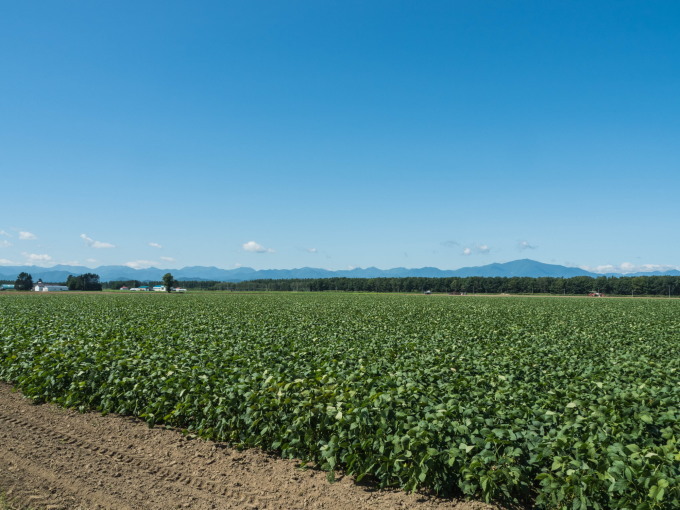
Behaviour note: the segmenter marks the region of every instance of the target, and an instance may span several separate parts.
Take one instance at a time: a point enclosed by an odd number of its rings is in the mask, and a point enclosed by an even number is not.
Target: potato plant
[[[176,426],[206,438],[266,449],[317,464],[331,473],[336,470],[407,490],[428,489],[442,495],[461,495],[548,508],[620,508],[641,509],[680,508],[680,455],[677,444],[680,428],[680,300],[593,300],[561,298],[504,298],[335,294],[271,294],[259,295],[217,293],[186,295],[0,295],[0,379],[13,383],[30,397],[79,409],[138,416],[149,423]]]

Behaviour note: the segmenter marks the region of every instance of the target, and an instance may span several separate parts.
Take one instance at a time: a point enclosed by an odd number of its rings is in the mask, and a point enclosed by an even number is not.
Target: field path
[[[0,382],[0,488],[11,507],[58,510],[85,509],[287,509],[449,509],[464,510],[493,508],[482,503],[440,500],[417,494],[410,495],[399,491],[381,491],[357,485],[348,476],[329,484],[323,472],[299,469],[297,462],[275,458],[257,450],[238,451],[223,444],[188,438],[178,431],[159,428],[151,429],[141,421],[121,416],[80,413],[50,405],[35,405],[7,385]]]

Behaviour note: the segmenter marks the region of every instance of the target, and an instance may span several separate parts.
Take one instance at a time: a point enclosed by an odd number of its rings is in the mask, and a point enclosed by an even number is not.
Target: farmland
[[[32,398],[78,409],[139,416],[150,424],[174,425],[207,438],[256,447],[316,463],[331,474],[337,469],[382,486],[394,486],[551,508],[675,508],[680,506],[680,454],[676,443],[680,432],[680,300],[521,298],[323,294],[71,295],[0,295],[0,380],[11,382]]]

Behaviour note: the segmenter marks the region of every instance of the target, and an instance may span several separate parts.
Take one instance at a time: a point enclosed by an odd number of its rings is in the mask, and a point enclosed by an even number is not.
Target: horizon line
[[[496,265],[503,265],[517,262],[526,261],[544,265],[561,267],[568,269],[576,269],[597,275],[626,275],[631,274],[678,271],[680,267],[667,265],[643,265],[629,271],[621,271],[621,267],[610,265],[598,267],[606,267],[610,270],[596,270],[587,266],[571,266],[560,264],[542,262],[534,259],[524,258],[501,262],[492,262],[480,265],[463,266],[453,269],[444,269],[434,266],[407,267],[403,266],[390,267],[385,269],[375,266],[369,266],[363,267],[359,266],[342,269],[331,269],[319,267],[307,266],[288,268],[276,268],[256,269],[249,266],[240,266],[231,268],[217,267],[219,266],[186,265],[182,267],[162,267],[152,266],[136,268],[126,264],[105,264],[93,267],[80,264],[73,264],[59,263],[52,266],[44,266],[25,264],[8,264],[0,265],[0,269],[13,267],[34,268],[41,270],[55,269],[59,266],[68,267],[79,267],[94,270],[104,267],[118,267],[136,271],[154,270],[167,271],[179,271],[191,268],[216,269],[222,271],[236,271],[241,269],[255,272],[270,271],[292,271],[310,269],[330,272],[334,273],[373,269],[381,271],[389,271],[397,269],[412,270],[433,269],[444,272],[480,268]]]

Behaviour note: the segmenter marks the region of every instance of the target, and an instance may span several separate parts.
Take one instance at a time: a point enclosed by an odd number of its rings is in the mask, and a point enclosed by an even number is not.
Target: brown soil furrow
[[[118,462],[126,463],[138,470],[143,470],[152,475],[171,483],[179,482],[201,490],[214,491],[214,485],[206,485],[200,478],[189,476],[180,472],[156,465],[151,460],[128,454],[105,447],[101,447],[71,436],[16,417],[9,416],[0,408],[0,420],[15,427],[20,427],[42,438],[48,438],[62,445],[68,445],[100,455]],[[219,491],[220,495],[223,495],[223,491]]]
[[[46,451],[51,447],[59,452],[59,461],[53,457],[47,460],[52,470],[59,472],[62,479],[68,479],[67,471],[59,463],[65,459],[73,459],[77,465],[96,465],[97,476],[106,475],[115,479],[123,477],[117,464],[125,464],[135,472],[131,474],[139,485],[143,483],[145,490],[162,491],[173,493],[181,492],[188,508],[195,508],[200,500],[209,508],[208,500],[211,496],[229,496],[228,491],[216,491],[214,485],[207,485],[201,489],[202,481],[198,477],[189,476],[178,471],[155,465],[152,460],[114,450],[108,447],[99,447],[89,442],[20,418],[8,416],[5,409],[0,409],[0,422],[4,424],[4,436],[13,436],[14,442],[23,440],[26,434],[30,435],[33,449]],[[119,497],[106,503],[106,498],[98,497],[97,508],[155,508],[146,504],[143,493],[130,497],[135,490],[127,488],[128,496]],[[35,501],[36,496],[24,496],[19,498],[27,502],[29,506],[42,508],[54,502],[49,501],[41,502]],[[87,486],[86,493],[94,489],[88,481],[89,477],[79,481],[69,480],[68,486],[75,488],[79,485]],[[144,480],[139,471],[145,471],[150,480]],[[96,455],[100,461],[88,459],[88,456]],[[257,494],[251,491],[250,497],[257,500]],[[88,507],[95,508],[95,503],[90,502]],[[126,506],[124,500],[130,501]],[[182,487],[178,492],[177,487]]]
[[[111,500],[108,495],[95,490],[82,491],[76,488],[56,472],[28,459],[25,455],[18,456],[11,452],[3,451],[0,457],[0,480],[10,501],[16,501],[31,508],[44,508],[48,507],[68,509],[79,508],[97,509],[104,508],[114,508],[122,510],[132,510],[132,507],[124,506],[115,500]],[[29,487],[21,482],[25,481],[30,481]]]

